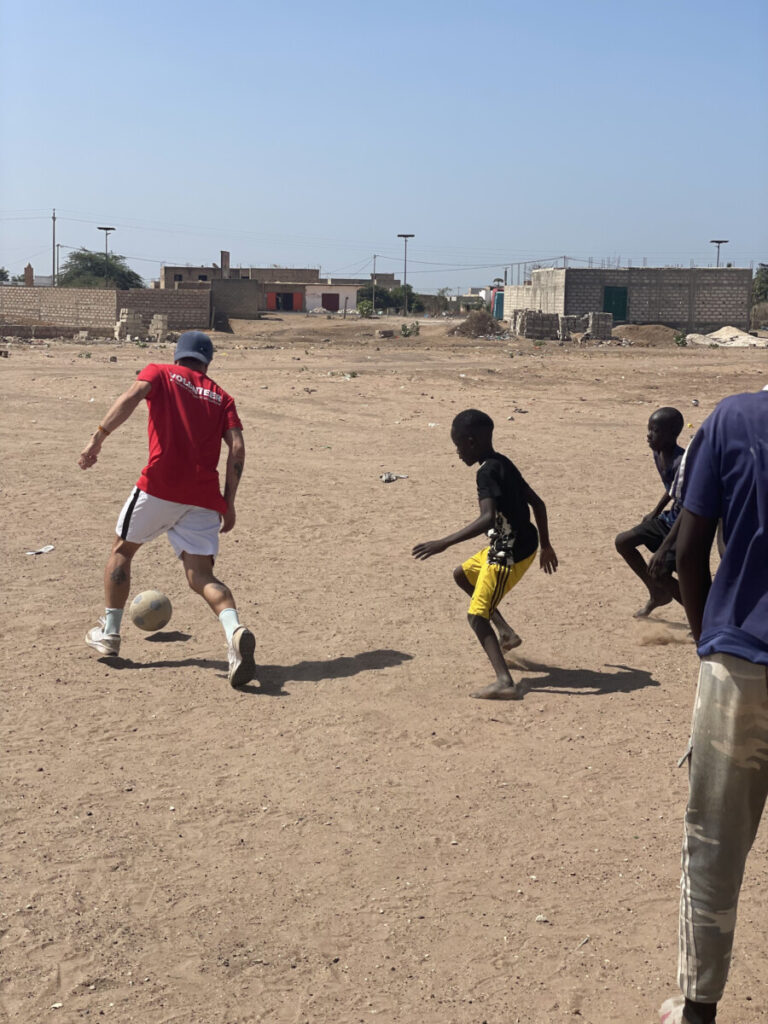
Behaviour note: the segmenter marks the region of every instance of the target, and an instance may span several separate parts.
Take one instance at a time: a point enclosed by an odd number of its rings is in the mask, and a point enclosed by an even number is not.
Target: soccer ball
[[[138,628],[148,632],[153,632],[163,628],[171,620],[172,608],[169,598],[161,592],[156,590],[147,590],[136,595],[129,606],[129,614],[132,621]]]

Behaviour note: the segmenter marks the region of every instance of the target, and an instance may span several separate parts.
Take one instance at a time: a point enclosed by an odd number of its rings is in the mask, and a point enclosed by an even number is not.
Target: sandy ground
[[[171,361],[171,350],[130,346],[16,346],[0,368],[4,380],[3,483],[5,576],[2,609],[3,727],[2,1009],[10,1022],[102,1020],[143,1024],[355,1024],[375,1019],[396,1024],[542,1024],[571,1019],[598,1024],[653,1022],[660,1001],[675,990],[677,890],[686,776],[675,765],[686,745],[697,663],[680,607],[664,607],[647,622],[631,618],[644,593],[612,548],[614,535],[652,508],[662,491],[644,438],[648,413],[670,403],[685,412],[684,443],[721,396],[768,382],[765,352],[627,348],[572,351],[554,344],[454,343],[443,324],[428,324],[418,339],[377,341],[371,325],[297,319],[239,326],[239,335],[220,335],[212,375],[237,398],[249,445],[235,531],[224,538],[218,566],[257,637],[258,684],[239,694],[227,686],[224,639],[217,621],[186,587],[167,541],[157,541],[136,559],[133,589],[162,588],[174,602],[174,618],[163,633],[149,637],[125,621],[122,660],[110,665],[83,646],[83,635],[102,609],[101,574],[117,514],[144,461],[144,410],[108,440],[96,469],[81,473],[76,458],[103,412],[146,362]],[[422,564],[410,559],[412,544],[447,533],[475,516],[474,471],[458,463],[447,433],[456,411],[479,406],[496,418],[498,449],[511,455],[546,502],[561,570],[552,578],[533,568],[502,607],[525,641],[513,663],[528,692],[522,703],[474,702],[467,694],[491,675],[465,620],[466,600],[451,581],[451,568],[480,545],[469,543]],[[729,1024],[768,1022],[766,830],[748,862],[730,982],[719,1016]],[[378,481],[385,470],[409,475],[391,485]],[[56,545],[48,555],[24,554],[45,544]]]

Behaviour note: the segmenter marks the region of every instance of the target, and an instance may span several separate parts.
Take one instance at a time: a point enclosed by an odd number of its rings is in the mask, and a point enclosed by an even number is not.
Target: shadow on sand
[[[539,691],[573,695],[594,696],[612,693],[628,693],[650,686],[656,687],[661,685],[648,671],[623,665],[606,665],[605,669],[612,669],[616,671],[596,671],[585,669],[568,669],[536,663],[522,657],[509,655],[506,660],[512,670],[525,673],[541,673],[542,677],[530,679],[524,677],[520,682],[524,692]]]
[[[192,635],[179,631],[168,631],[164,632],[159,632],[146,636],[144,640],[151,643],[166,643],[187,641],[192,638]]]
[[[255,681],[241,688],[240,692],[274,696],[285,695],[284,684],[289,681],[304,682],[318,682],[325,679],[337,679],[349,677],[367,671],[376,671],[396,666],[412,659],[413,655],[389,649],[380,649],[326,660],[303,660],[291,666],[257,664]],[[226,677],[229,667],[226,661],[192,657],[188,658],[135,662],[131,658],[99,658],[101,662],[116,670],[194,667],[218,671]],[[186,634],[180,634],[179,639],[186,639]],[[173,634],[164,634],[169,640]]]
[[[364,651],[352,656],[343,656],[326,660],[303,660],[291,666],[271,665],[257,665],[256,675],[259,685],[250,685],[243,687],[242,692],[249,692],[259,694],[284,695],[283,687],[288,681],[305,682],[318,682],[322,680],[346,678],[363,672],[380,670],[397,666],[412,659],[413,655],[390,649],[378,649],[371,651]]]

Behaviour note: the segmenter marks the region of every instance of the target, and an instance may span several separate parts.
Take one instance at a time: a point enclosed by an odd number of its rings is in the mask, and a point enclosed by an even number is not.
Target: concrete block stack
[[[561,342],[569,341],[574,333],[582,333],[585,329],[585,317],[576,315],[559,315],[558,325],[558,337]]]
[[[587,315],[587,330],[591,338],[595,340],[607,340],[612,337],[613,329],[613,315],[610,313],[598,312],[589,312]]]
[[[149,337],[156,342],[166,342],[168,334],[168,314],[164,313],[157,313],[152,316],[148,331]]]
[[[559,315],[532,310],[514,310],[511,325],[514,334],[529,339],[538,340],[549,339],[558,337],[559,327]]]
[[[146,332],[141,314],[133,310],[126,308],[120,308],[119,318],[115,325],[114,332],[115,340],[122,341],[131,338],[142,338],[146,336]]]

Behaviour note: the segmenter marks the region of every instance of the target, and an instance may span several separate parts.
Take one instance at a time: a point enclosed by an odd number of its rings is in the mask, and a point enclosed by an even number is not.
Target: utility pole
[[[376,308],[376,298],[375,294],[376,284],[376,264],[377,254],[373,254],[373,262],[372,285],[372,312],[375,316]]]
[[[407,281],[407,249],[408,239],[415,237],[413,233],[398,233],[397,237],[403,238],[404,242],[404,278],[403,283],[404,305],[404,315],[408,316],[408,304]]]
[[[60,252],[61,244],[57,242],[56,247],[56,258],[55,277],[56,285],[58,285],[58,280],[60,264]]]
[[[99,226],[97,229],[105,232],[105,290],[108,286],[108,239],[109,233],[115,231],[114,227]]]
[[[720,246],[723,244],[727,244],[729,240],[717,239],[710,240],[710,244],[715,244],[717,247],[716,268],[717,266],[719,269],[720,263],[719,261],[720,257]]]
[[[55,287],[57,283],[56,264],[56,217],[55,208],[53,208],[52,215],[52,286]]]

